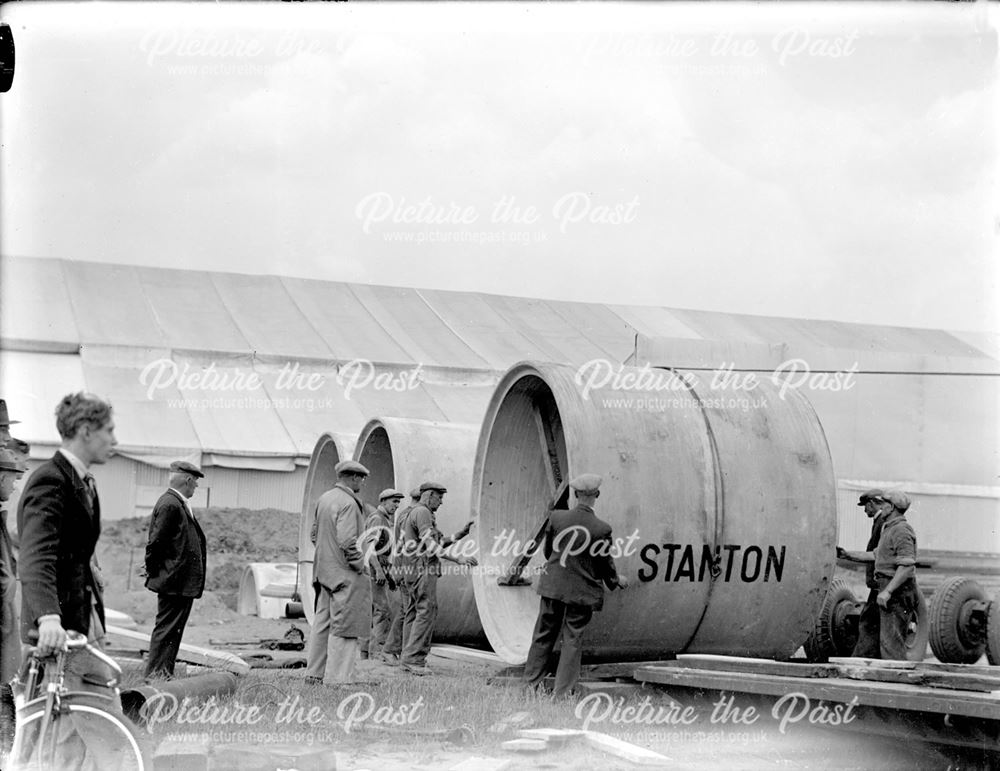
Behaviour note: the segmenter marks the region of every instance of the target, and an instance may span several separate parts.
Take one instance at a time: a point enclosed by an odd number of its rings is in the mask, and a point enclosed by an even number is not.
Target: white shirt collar
[[[183,494],[175,488],[169,487],[168,489],[176,494],[181,499],[189,513],[193,513],[192,512],[189,501]]]
[[[65,458],[66,458],[78,475],[81,481],[84,481],[89,473],[88,469],[79,458],[70,451],[61,447],[56,451],[62,453]]]

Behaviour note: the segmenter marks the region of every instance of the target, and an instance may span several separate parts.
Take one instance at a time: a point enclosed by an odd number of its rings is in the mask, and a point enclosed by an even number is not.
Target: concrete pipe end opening
[[[410,490],[427,481],[436,481],[447,488],[442,505],[434,514],[438,529],[447,536],[456,532],[472,517],[469,507],[473,460],[479,427],[470,424],[446,423],[416,419],[388,417],[370,420],[363,429],[357,441],[355,459],[371,472],[359,494],[363,502],[373,507],[379,504],[378,496],[383,489],[394,488],[405,494],[398,511],[405,512],[410,506]],[[434,640],[479,645],[485,642],[477,611],[470,576],[470,567],[443,560],[441,564],[442,574],[438,581],[438,611]],[[466,555],[475,553],[474,532],[451,549]]]
[[[682,652],[781,657],[792,654],[811,629],[817,602],[832,573],[836,530],[835,485],[829,449],[815,413],[804,399],[781,399],[771,384],[762,382],[749,409],[740,400],[664,372],[621,366],[596,386],[592,377],[584,387],[578,371],[565,365],[518,363],[502,377],[487,410],[476,453],[472,500],[480,518],[480,568],[473,579],[480,619],[495,652],[511,664],[526,659],[539,602],[534,586],[545,565],[540,548],[523,566],[522,581],[509,580],[519,558],[541,531],[556,493],[573,477],[586,471],[604,477],[595,514],[613,527],[612,558],[632,585],[627,591],[606,593],[603,608],[589,625],[585,640],[588,659],[651,659]],[[571,508],[576,503],[564,496],[558,508]],[[636,389],[636,384],[657,395],[655,399]]]
[[[393,455],[392,443],[386,422],[381,419],[372,419],[363,428],[357,440],[354,455],[354,459],[366,467],[370,473],[361,489],[359,496],[365,504],[376,508],[379,504],[379,495],[382,490],[394,487],[396,483],[396,470]]]
[[[526,582],[503,586],[497,583],[527,551],[529,543],[544,520],[555,491],[553,468],[560,477],[568,473],[565,437],[553,394],[541,373],[529,364],[516,365],[502,378],[487,409],[477,448],[473,480],[473,508],[478,512],[479,566],[474,575],[473,584],[481,622],[494,651],[505,661],[515,664],[526,660],[539,602],[534,586],[544,561],[538,553],[528,561],[521,573]]]

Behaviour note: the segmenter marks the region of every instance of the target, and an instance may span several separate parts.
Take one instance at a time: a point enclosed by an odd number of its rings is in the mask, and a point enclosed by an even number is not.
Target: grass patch
[[[334,744],[338,750],[363,754],[403,750],[417,758],[449,748],[470,753],[500,754],[500,743],[516,737],[519,729],[533,727],[558,728],[581,728],[581,721],[574,713],[577,700],[557,700],[514,686],[486,685],[486,678],[496,670],[466,664],[462,672],[422,677],[395,676],[363,686],[327,686],[306,684],[299,673],[279,670],[255,670],[241,679],[235,693],[215,701],[214,711],[195,711],[155,726],[154,738],[191,734],[211,734],[215,743],[259,743]],[[546,759],[597,754],[581,745],[547,752]],[[669,697],[650,691],[654,703],[669,704]],[[609,722],[595,728],[614,735],[618,729]],[[604,757],[594,768],[613,768]],[[511,722],[517,713],[528,713],[529,718]]]

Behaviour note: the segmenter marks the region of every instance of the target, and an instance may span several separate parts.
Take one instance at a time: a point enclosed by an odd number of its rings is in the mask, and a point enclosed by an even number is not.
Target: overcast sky
[[[15,86],[1,97],[0,254],[39,256],[636,304],[972,330],[999,330],[997,284],[997,10],[977,4],[588,5],[94,4],[4,4],[17,46]]]

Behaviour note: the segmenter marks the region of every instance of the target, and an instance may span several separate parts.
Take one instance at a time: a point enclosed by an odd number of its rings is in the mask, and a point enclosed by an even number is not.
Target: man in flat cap
[[[170,464],[169,487],[159,498],[152,511],[145,554],[146,587],[158,595],[157,612],[145,673],[147,680],[157,678],[170,679],[173,675],[177,655],[194,600],[202,596],[206,577],[207,547],[205,535],[194,515],[189,502],[204,475],[198,467],[186,461],[175,461]]]
[[[412,489],[409,493],[410,498],[407,502],[402,502],[396,512],[394,523],[394,534],[395,544],[399,545],[400,539],[400,529],[408,514],[412,509],[419,505],[421,497],[421,492],[419,486]]]
[[[314,530],[315,551],[313,569],[313,585],[315,593],[315,610],[307,653],[306,681],[313,684],[353,682],[360,651],[358,640],[368,634],[371,622],[371,595],[369,581],[364,572],[364,556],[360,547],[364,531],[365,509],[358,495],[369,473],[367,468],[353,460],[346,460],[334,466],[338,481],[334,487],[322,495],[317,503]]]
[[[916,566],[917,549],[915,532],[904,516],[910,505],[910,498],[899,490],[888,490],[881,496],[880,511],[883,517],[882,532],[874,552],[874,574],[878,590],[876,597],[878,616],[877,638],[871,641],[867,650],[855,648],[854,655],[875,658],[904,660],[908,659],[906,642],[910,625],[915,624],[921,611],[922,599],[916,580]]]
[[[0,686],[6,688],[11,679],[16,675],[20,666],[20,649],[17,611],[15,598],[16,594],[17,566],[14,551],[7,524],[7,513],[5,505],[9,500],[17,483],[27,468],[18,459],[14,452],[8,449],[0,449],[0,636]]]
[[[398,602],[392,603],[392,594],[398,589],[391,573],[391,555],[393,543],[394,516],[404,496],[402,492],[389,488],[379,494],[380,503],[366,519],[364,545],[367,572],[371,581],[372,603],[372,628],[368,649],[369,659],[381,659],[391,664],[397,664],[401,645],[402,620]]]
[[[859,497],[858,506],[863,506],[865,514],[872,522],[872,528],[865,550],[861,552],[846,550],[837,546],[837,557],[852,562],[865,563],[866,585],[869,589],[869,596],[858,619],[858,640],[852,655],[868,657],[870,652],[879,648],[879,611],[877,602],[878,584],[875,578],[875,551],[880,538],[885,517],[883,509],[884,491],[880,489],[871,489],[866,491]]]
[[[444,536],[437,527],[435,513],[441,505],[447,489],[437,482],[425,482],[420,487],[420,502],[410,510],[400,526],[400,541],[397,551],[395,568],[400,576],[403,599],[403,615],[401,664],[404,670],[415,675],[433,674],[426,664],[437,614],[437,581],[441,574],[441,558],[460,564],[474,566],[479,564],[474,557],[456,556],[446,553],[445,549],[468,535],[473,523],[469,522],[451,537]]]
[[[547,561],[539,577],[537,592],[542,597],[524,672],[524,678],[529,686],[537,689],[544,679],[552,651],[561,636],[562,646],[556,671],[553,695],[557,697],[568,695],[577,683],[581,665],[583,633],[593,614],[603,607],[604,589],[627,588],[628,582],[617,573],[610,551],[612,527],[595,515],[594,505],[600,494],[601,477],[595,474],[583,474],[569,481],[576,498],[576,506],[569,510],[552,511],[544,536],[544,554]]]

